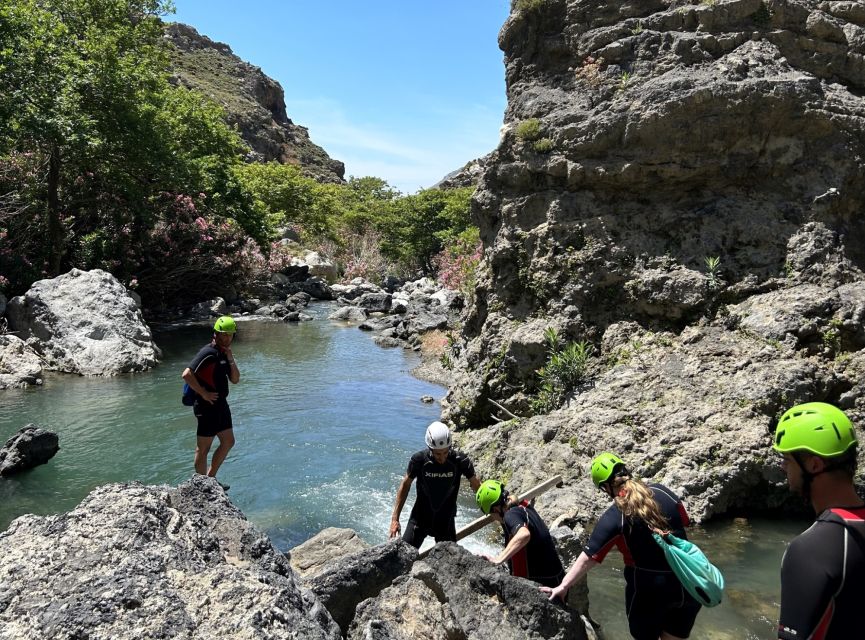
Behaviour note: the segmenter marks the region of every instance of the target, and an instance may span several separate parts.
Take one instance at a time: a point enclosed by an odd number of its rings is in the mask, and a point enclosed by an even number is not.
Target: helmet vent
[[[836,434],[836,436],[840,441],[841,439],[841,435],[839,430],[837,426],[833,423],[832,422],[832,426]]]

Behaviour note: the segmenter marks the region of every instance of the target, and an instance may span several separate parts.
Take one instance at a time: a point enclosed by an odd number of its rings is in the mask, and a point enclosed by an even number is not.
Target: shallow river
[[[418,363],[416,355],[401,349],[380,349],[364,331],[326,320],[327,305],[312,306],[315,321],[297,324],[243,322],[234,349],[243,378],[230,394],[237,443],[218,475],[231,486],[229,496],[251,521],[267,533],[280,549],[287,550],[328,526],[353,528],[370,544],[384,542],[397,485],[411,453],[423,447],[425,425],[439,417],[439,403],[423,404],[421,396],[443,397],[446,389],[411,377],[410,372]],[[23,513],[50,514],[72,509],[92,488],[105,483],[137,480],[147,484],[177,484],[191,476],[195,434],[191,408],[180,405],[181,371],[210,336],[204,326],[157,333],[156,339],[165,354],[161,365],[153,372],[105,379],[50,374],[41,388],[0,391],[0,443],[30,421],[59,433],[61,450],[49,463],[17,477],[0,479],[0,531]],[[808,524],[753,519],[713,523],[693,536],[725,573],[728,583],[727,601],[718,608],[701,613],[692,638],[772,638],[779,597],[778,568],[785,544]],[[608,640],[629,639],[624,614],[624,584],[619,557],[613,553],[590,576],[593,617],[603,623]],[[496,541],[490,532],[479,532],[464,542],[472,551],[492,551]],[[464,487],[457,527],[478,516],[470,491]],[[403,511],[403,524],[413,502],[413,493]]]

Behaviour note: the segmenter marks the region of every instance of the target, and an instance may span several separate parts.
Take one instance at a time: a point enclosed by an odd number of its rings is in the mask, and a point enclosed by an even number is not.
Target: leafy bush
[[[537,397],[532,400],[531,407],[537,413],[547,413],[563,404],[567,396],[585,379],[589,360],[594,350],[590,343],[583,341],[564,344],[554,328],[547,328],[544,333],[548,356],[546,364],[536,372],[540,381]]]
[[[527,12],[538,10],[545,4],[546,0],[514,0],[514,1],[512,6],[518,10],[522,11]]]
[[[516,134],[519,139],[527,141],[537,140],[541,135],[541,130],[540,121],[536,118],[529,119],[519,123],[516,128]]]
[[[553,142],[550,138],[544,138],[537,140],[533,145],[533,147],[536,152],[543,153],[547,153],[551,151],[554,147]]]
[[[482,256],[482,244],[479,237],[479,231],[477,227],[472,226],[459,235],[454,241],[450,243],[435,257],[433,261],[438,273],[438,281],[449,289],[461,291],[467,298],[472,296],[477,278],[477,269]]]

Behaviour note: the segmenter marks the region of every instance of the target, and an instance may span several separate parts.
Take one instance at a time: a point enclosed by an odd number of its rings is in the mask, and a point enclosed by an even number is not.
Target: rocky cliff
[[[345,169],[342,162],[330,158],[326,152],[310,140],[307,129],[292,122],[286,114],[283,89],[280,84],[264,74],[260,68],[249,64],[238,58],[226,44],[215,42],[200,34],[193,27],[173,22],[165,27],[166,38],[171,44],[171,58],[175,82],[197,90],[217,101],[225,109],[229,124],[236,125],[242,137],[252,149],[250,159],[258,161],[276,160],[284,164],[297,164],[307,176],[323,182],[343,182]]]
[[[467,431],[462,444],[478,458],[484,475],[500,475],[520,489],[557,472],[569,479],[565,487],[541,499],[541,510],[566,522],[591,518],[604,504],[585,477],[588,463],[600,450],[618,451],[640,472],[679,489],[698,519],[733,511],[772,509],[787,499],[768,435],[781,411],[798,401],[823,400],[840,404],[861,427],[865,419],[865,240],[865,4],[811,0],[640,0],[517,0],[498,38],[506,60],[508,104],[504,137],[484,169],[472,206],[485,247],[485,268],[466,318],[445,416]],[[558,411],[532,418],[531,403],[546,356],[543,331],[552,326],[568,341],[586,341],[595,347],[585,382]]]

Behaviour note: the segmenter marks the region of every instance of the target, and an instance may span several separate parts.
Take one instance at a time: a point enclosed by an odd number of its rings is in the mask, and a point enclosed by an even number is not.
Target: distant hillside
[[[198,90],[214,99],[227,111],[229,123],[237,126],[242,137],[252,149],[251,159],[259,161],[277,160],[282,163],[299,165],[306,175],[322,182],[344,182],[344,163],[331,158],[323,149],[312,142],[305,127],[294,124],[287,116],[283,89],[279,83],[265,75],[259,67],[247,63],[238,58],[226,44],[215,42],[200,34],[192,27],[179,23],[166,24],[166,37],[172,45],[173,82]]]

